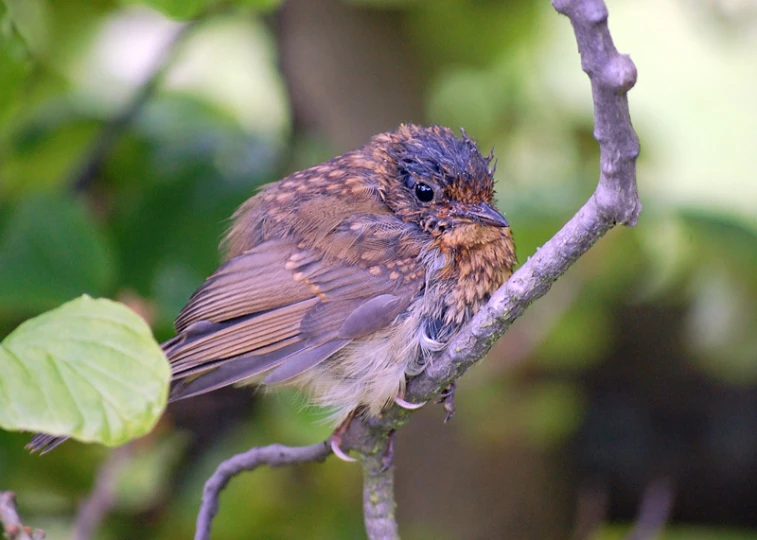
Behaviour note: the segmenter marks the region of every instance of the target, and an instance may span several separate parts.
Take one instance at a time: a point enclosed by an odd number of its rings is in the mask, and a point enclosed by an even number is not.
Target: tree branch
[[[547,293],[554,282],[600,238],[618,223],[634,226],[641,210],[636,183],[636,158],[639,152],[639,143],[631,123],[626,95],[636,82],[636,69],[629,57],[618,53],[613,44],[607,24],[607,10],[603,0],[553,0],[554,9],[569,18],[574,29],[584,71],[589,75],[594,105],[595,136],[600,146],[600,173],[596,191],[571,220],[518,269],[468,325],[427,367],[424,372],[409,381],[405,397],[412,402],[429,401],[484,357],[496,341],[525,310],[530,304]],[[368,419],[357,417],[343,436],[341,448],[357,450],[363,457],[364,479],[364,507],[366,528],[370,538],[397,538],[392,468],[382,469],[387,437],[408,421],[412,412],[394,405],[379,418]],[[223,463],[206,485],[196,539],[207,539],[211,520],[217,510],[217,497],[232,475],[265,463],[273,466],[325,458],[329,451],[323,443],[307,449],[316,457],[303,459],[290,454],[288,459],[252,458],[253,466],[232,467],[213,481],[229,462],[248,454],[255,456],[272,448],[285,448],[288,452],[299,450],[276,446],[254,449]]]
[[[364,479],[363,494],[364,521],[367,535],[370,540],[388,540],[399,539],[397,522],[395,517],[396,503],[394,499],[394,466],[390,463],[393,443],[393,437],[382,439],[382,444],[372,453],[362,454],[363,475]]]
[[[316,461],[323,461],[331,452],[329,445],[323,442],[314,445],[302,447],[290,447],[278,444],[253,448],[243,453],[235,455],[221,463],[206,483],[203,492],[201,507],[198,515],[195,536],[195,540],[209,540],[211,524],[218,510],[218,498],[221,492],[233,477],[244,471],[251,471],[262,465],[273,467]]]
[[[45,534],[39,530],[33,530],[28,527],[23,525],[17,511],[15,501],[15,493],[3,490],[0,494],[0,523],[2,523],[3,531],[9,540],[41,540],[45,538]]]

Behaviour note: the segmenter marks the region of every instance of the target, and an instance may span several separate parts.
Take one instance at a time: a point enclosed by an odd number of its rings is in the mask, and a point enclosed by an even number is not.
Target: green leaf
[[[0,240],[0,309],[7,313],[29,313],[48,309],[83,293],[103,294],[114,278],[114,265],[109,246],[82,204],[61,196],[38,196],[22,200],[6,225]]]
[[[153,427],[164,410],[167,399],[170,368],[148,325],[137,315],[122,304],[105,299],[94,299],[85,295],[21,324],[0,343],[0,427],[10,430],[36,431],[114,446],[148,433]]]

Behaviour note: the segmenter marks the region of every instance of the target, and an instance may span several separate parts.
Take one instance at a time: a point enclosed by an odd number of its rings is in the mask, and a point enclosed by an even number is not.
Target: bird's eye
[[[417,183],[415,186],[415,194],[418,200],[425,203],[432,201],[434,197],[434,193],[433,189],[424,183]]]

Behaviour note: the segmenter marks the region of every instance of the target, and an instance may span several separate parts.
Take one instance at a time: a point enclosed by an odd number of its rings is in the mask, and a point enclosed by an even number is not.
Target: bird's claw
[[[381,463],[382,465],[379,471],[379,474],[383,474],[385,472],[391,467],[393,463],[394,453],[394,443],[396,434],[396,430],[391,430],[388,435],[388,440],[386,449],[382,457]]]
[[[420,408],[424,406],[427,402],[416,403],[412,403],[407,401],[399,396],[394,397],[394,402],[401,407],[408,410],[415,410]]]
[[[340,446],[341,442],[341,436],[331,435],[333,436],[329,437],[328,443],[332,451],[336,457],[346,462],[355,462],[358,460],[349,456],[342,450]]]
[[[341,448],[342,438],[350,426],[352,421],[357,413],[357,409],[350,413],[348,417],[336,428],[327,441],[334,455],[338,458],[346,462],[355,462],[358,460],[347,455]]]
[[[450,385],[441,392],[440,398],[437,402],[438,404],[442,404],[446,413],[444,423],[447,423],[455,414],[456,410],[454,398],[456,387],[453,381]]]

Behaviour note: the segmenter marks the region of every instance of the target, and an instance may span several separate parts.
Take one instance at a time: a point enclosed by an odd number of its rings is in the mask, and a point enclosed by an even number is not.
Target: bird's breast
[[[441,335],[446,336],[453,334],[464,324],[488,301],[491,296],[510,276],[516,261],[513,241],[508,228],[486,228],[486,241],[478,243],[457,241],[445,243],[441,242],[437,250],[444,263],[428,280],[429,285],[426,295],[430,319],[440,321],[442,328]]]

